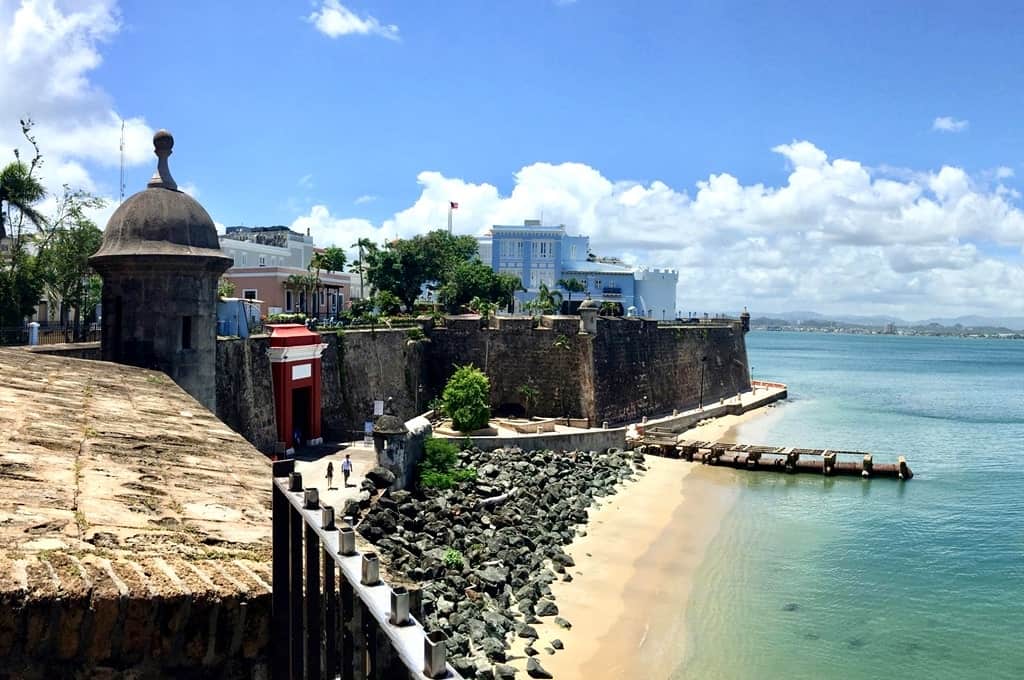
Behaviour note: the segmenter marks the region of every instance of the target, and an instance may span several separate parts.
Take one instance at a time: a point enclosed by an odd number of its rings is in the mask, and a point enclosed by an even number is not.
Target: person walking
[[[326,471],[327,488],[330,490],[332,489],[333,477],[333,462],[329,461]]]
[[[342,463],[342,470],[344,478],[344,485],[346,489],[349,485],[348,481],[353,468],[352,462],[349,454],[346,454],[343,462]]]

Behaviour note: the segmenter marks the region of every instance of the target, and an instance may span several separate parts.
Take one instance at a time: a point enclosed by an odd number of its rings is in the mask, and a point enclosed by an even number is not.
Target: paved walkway
[[[302,473],[304,486],[318,488],[321,503],[333,506],[339,514],[346,499],[358,497],[360,483],[367,473],[377,465],[376,455],[372,445],[366,445],[361,440],[357,442],[326,442],[322,445],[304,448],[298,451],[296,457],[296,471]],[[346,454],[349,454],[353,463],[353,472],[349,479],[349,487],[344,486],[341,468]],[[327,489],[326,470],[329,462],[333,462],[334,475],[331,488]]]

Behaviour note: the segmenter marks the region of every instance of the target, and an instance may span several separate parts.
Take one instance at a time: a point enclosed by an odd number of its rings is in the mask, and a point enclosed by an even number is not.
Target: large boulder
[[[381,489],[390,487],[395,482],[396,478],[395,474],[386,468],[378,466],[370,470],[366,475],[366,479],[373,483],[376,488]]]

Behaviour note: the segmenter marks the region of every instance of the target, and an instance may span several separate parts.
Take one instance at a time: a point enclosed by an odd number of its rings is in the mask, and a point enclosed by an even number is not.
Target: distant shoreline
[[[1024,339],[1024,332],[1011,330],[987,332],[975,332],[967,330],[958,331],[954,329],[940,330],[920,330],[900,328],[895,332],[887,332],[879,328],[799,326],[767,326],[751,325],[751,331],[766,332],[786,332],[832,334],[895,337],[941,337],[974,339],[1019,340]]]

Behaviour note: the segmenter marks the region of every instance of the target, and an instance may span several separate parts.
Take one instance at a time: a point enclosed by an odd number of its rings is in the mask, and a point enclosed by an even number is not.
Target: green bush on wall
[[[445,412],[451,417],[454,428],[461,432],[470,432],[487,427],[490,415],[489,380],[482,372],[471,365],[458,367],[446,385],[442,395]]]
[[[267,323],[292,324],[304,324],[306,320],[306,315],[301,313],[283,313],[271,315],[267,318]]]

